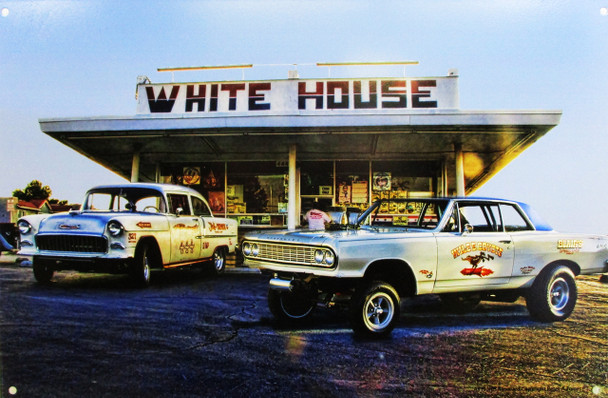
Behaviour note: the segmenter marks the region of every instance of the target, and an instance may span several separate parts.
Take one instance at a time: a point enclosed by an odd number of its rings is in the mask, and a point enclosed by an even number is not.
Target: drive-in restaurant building
[[[300,224],[301,216],[314,202],[355,212],[379,197],[461,196],[472,193],[523,151],[560,122],[561,112],[550,110],[460,110],[459,105],[458,74],[453,70],[445,77],[392,77],[301,79],[292,71],[287,79],[251,81],[246,80],[151,84],[147,78],[138,81],[136,114],[128,117],[106,116],[39,120],[42,131],[78,152],[131,181],[174,183],[188,185],[204,194],[216,214],[238,219],[242,230],[257,228],[294,228]]]

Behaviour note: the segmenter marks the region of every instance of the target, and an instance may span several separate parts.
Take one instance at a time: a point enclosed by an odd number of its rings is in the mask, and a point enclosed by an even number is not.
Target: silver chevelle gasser
[[[193,189],[174,185],[135,183],[94,187],[87,192],[82,210],[49,215],[43,214],[23,217],[17,222],[20,233],[20,254],[33,256],[33,268],[36,281],[43,283],[49,282],[55,271],[70,270],[115,273],[128,273],[135,284],[145,287],[150,283],[151,268],[165,269],[198,264],[210,264],[218,274],[225,269],[226,255],[235,251],[237,239],[237,225],[235,220],[214,217],[205,199]]]
[[[277,320],[296,322],[309,318],[317,304],[347,307],[355,333],[375,337],[385,336],[391,333],[400,314],[400,298],[425,294],[438,294],[446,308],[457,311],[470,310],[482,300],[513,302],[521,296],[525,297],[530,316],[545,323],[566,319],[573,311],[577,298],[576,275],[608,272],[608,237],[604,236],[559,233],[554,231],[525,204],[505,200],[470,198],[437,198],[433,199],[390,199],[376,202],[360,216],[355,225],[336,225],[325,231],[302,230],[248,234],[242,246],[246,264],[272,274],[268,296],[269,308]]]

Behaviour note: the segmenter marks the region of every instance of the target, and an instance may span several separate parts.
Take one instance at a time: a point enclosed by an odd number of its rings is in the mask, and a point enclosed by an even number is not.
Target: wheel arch
[[[576,276],[580,275],[581,271],[581,269],[579,265],[575,262],[571,260],[567,260],[564,259],[560,260],[556,260],[549,263],[545,266],[541,272],[549,272],[546,270],[549,270],[557,266],[566,266],[571,269],[575,276]]]
[[[226,244],[222,244],[215,247],[214,252],[218,250],[222,250],[226,256],[227,255],[230,254],[229,250],[229,246]]]
[[[400,296],[413,296],[417,294],[417,286],[415,277],[412,269],[408,263],[402,260],[394,259],[384,259],[375,261],[368,265],[363,278],[368,281],[379,280],[389,283],[396,289]]]
[[[140,238],[136,245],[135,254],[136,259],[138,255],[143,246],[147,244],[150,249],[151,249],[153,256],[154,261],[153,268],[161,268],[164,263],[161,250],[157,241],[153,236],[145,236]]]

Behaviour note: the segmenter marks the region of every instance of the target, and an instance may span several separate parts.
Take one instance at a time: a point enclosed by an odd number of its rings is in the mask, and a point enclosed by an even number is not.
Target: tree
[[[24,190],[18,189],[13,192],[13,196],[18,198],[20,200],[29,201],[33,199],[43,199],[47,200],[51,196],[52,192],[51,188],[47,185],[43,185],[39,180],[33,180],[28,184]]]

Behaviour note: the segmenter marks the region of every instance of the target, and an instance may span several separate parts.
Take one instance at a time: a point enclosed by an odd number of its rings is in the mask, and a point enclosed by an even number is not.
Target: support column
[[[159,163],[156,164],[155,173],[155,182],[157,183],[161,183],[161,167]]]
[[[291,144],[289,149],[288,172],[288,219],[287,226],[290,231],[296,229],[297,221],[297,207],[298,207],[296,203],[297,199],[296,190],[296,144]]]
[[[463,197],[466,195],[465,188],[464,163],[464,153],[462,149],[462,144],[455,144],[455,162],[456,196]]]
[[[139,180],[140,159],[140,153],[138,152],[134,152],[133,154],[132,163],[131,178],[131,182],[138,182]]]

